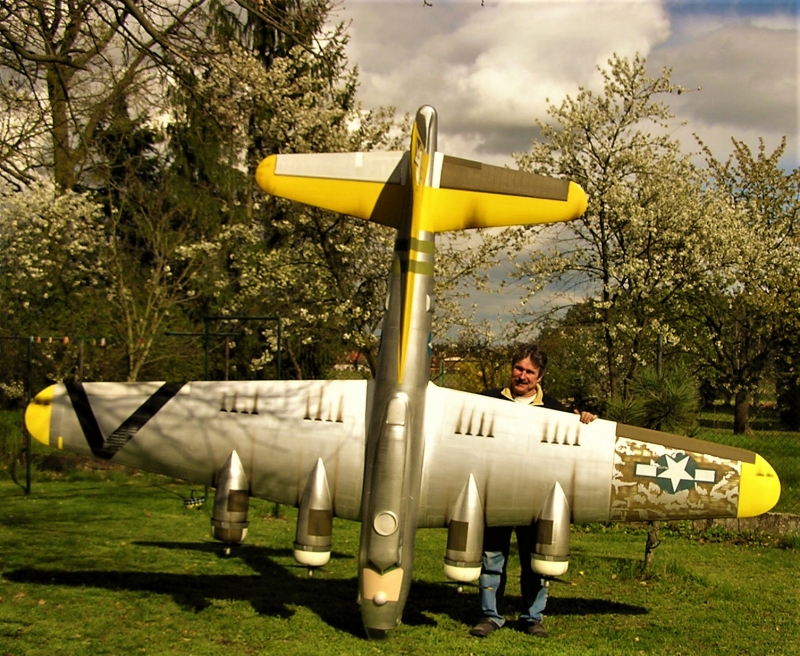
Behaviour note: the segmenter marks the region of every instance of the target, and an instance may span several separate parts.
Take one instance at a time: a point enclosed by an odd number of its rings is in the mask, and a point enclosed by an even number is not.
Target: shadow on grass
[[[433,625],[437,624],[424,613],[448,615],[452,619],[471,627],[480,616],[479,598],[477,594],[465,595],[457,592],[458,584],[447,582],[435,583],[414,580],[403,616],[403,623],[412,626]],[[547,602],[546,615],[581,616],[610,614],[623,615],[640,615],[647,614],[647,609],[641,606],[599,599],[572,597],[550,596]],[[524,607],[522,599],[519,595],[507,595],[505,616],[514,617],[523,611]]]
[[[230,556],[224,556],[218,543],[138,542],[140,546],[216,553],[222,558],[239,557],[258,574],[250,575],[209,575],[103,570],[80,570],[76,571],[24,568],[5,572],[2,578],[14,582],[53,586],[86,587],[168,595],[182,608],[191,612],[200,612],[212,606],[215,600],[248,602],[256,612],[262,615],[288,619],[294,614],[293,607],[302,606],[317,614],[323,622],[334,628],[360,638],[365,638],[359,608],[356,602],[358,587],[357,578],[327,578],[324,570],[315,577],[298,576],[295,568],[277,562],[273,559],[291,557],[291,550],[246,546],[237,547]],[[469,626],[474,622],[479,611],[476,596],[459,594],[455,584],[414,581],[403,616],[403,623],[410,626],[434,626],[438,623],[428,614],[442,614]],[[552,597],[548,603],[548,615],[643,614],[647,612],[643,607],[597,599]],[[519,597],[510,596],[508,600],[509,608],[522,605]],[[350,559],[354,556],[333,552],[332,559]]]

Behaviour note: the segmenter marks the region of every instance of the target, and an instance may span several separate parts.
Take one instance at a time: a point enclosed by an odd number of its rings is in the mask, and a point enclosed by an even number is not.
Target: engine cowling
[[[448,535],[444,569],[445,575],[450,579],[461,582],[470,582],[478,579],[481,571],[482,549],[484,526],[483,507],[474,477],[471,473],[456,502],[448,526]]]
[[[247,520],[250,494],[247,477],[240,458],[234,449],[217,476],[214,508],[211,523],[211,536],[220,541],[231,544],[241,543],[246,537],[249,524]]]
[[[569,562],[570,520],[570,513],[569,504],[563,489],[557,481],[544,501],[536,521],[534,535],[534,545],[531,557],[531,563],[533,570],[543,576],[554,577],[562,575],[567,571]]]
[[[319,567],[324,565],[330,560],[332,537],[332,520],[333,516],[331,495],[323,462],[320,457],[310,474],[300,502],[294,546],[294,557],[297,562],[308,567]]]

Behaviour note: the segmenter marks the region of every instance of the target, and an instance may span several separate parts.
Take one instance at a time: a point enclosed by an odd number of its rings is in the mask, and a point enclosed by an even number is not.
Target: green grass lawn
[[[0,655],[113,654],[399,654],[474,655],[547,653],[552,654],[800,654],[800,629],[796,577],[800,567],[798,541],[754,539],[734,542],[704,539],[683,526],[663,531],[651,578],[638,579],[645,538],[644,528],[629,525],[573,527],[571,567],[561,582],[553,582],[545,623],[552,637],[542,642],[505,628],[484,641],[467,636],[478,615],[477,588],[469,586],[462,591],[445,579],[442,570],[446,533],[440,529],[419,531],[414,582],[402,625],[387,642],[375,643],[365,640],[356,603],[359,525],[335,519],[332,562],[311,577],[292,560],[295,510],[282,506],[276,519],[274,504],[252,500],[248,542],[226,557],[209,536],[209,507],[188,510],[182,503],[192,488],[156,477],[115,475],[109,480],[36,481],[28,498],[10,481],[0,481]],[[519,602],[516,565],[510,573],[509,593],[512,606]]]

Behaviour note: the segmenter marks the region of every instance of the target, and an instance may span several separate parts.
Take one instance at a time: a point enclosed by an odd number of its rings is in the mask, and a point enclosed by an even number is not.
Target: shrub
[[[608,400],[605,414],[606,418],[625,423],[667,432],[690,435],[697,431],[697,417],[700,406],[700,398],[697,381],[678,369],[670,369],[661,375],[652,368],[642,369],[629,386],[627,395],[623,397],[613,397]]]

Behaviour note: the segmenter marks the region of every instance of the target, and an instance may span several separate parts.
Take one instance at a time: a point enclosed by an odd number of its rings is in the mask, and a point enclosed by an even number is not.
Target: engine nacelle
[[[531,560],[532,569],[543,576],[554,577],[562,575],[567,571],[569,562],[570,520],[570,512],[568,500],[560,484],[556,482],[544,502],[537,518],[535,526],[534,546],[532,551]]]
[[[470,474],[469,479],[459,495],[448,523],[448,535],[444,569],[445,575],[450,579],[461,582],[470,582],[478,579],[481,571],[482,549],[484,530],[484,521],[482,504],[474,477]]]
[[[234,449],[217,476],[213,515],[211,521],[211,534],[213,538],[228,543],[241,543],[246,537],[249,524],[247,520],[249,505],[249,489],[247,477],[240,458]]]
[[[332,518],[333,518],[332,501],[324,464],[320,458],[308,478],[299,507],[295,541],[294,546],[294,557],[297,562],[308,567],[319,567],[324,565],[329,561],[331,553]]]

